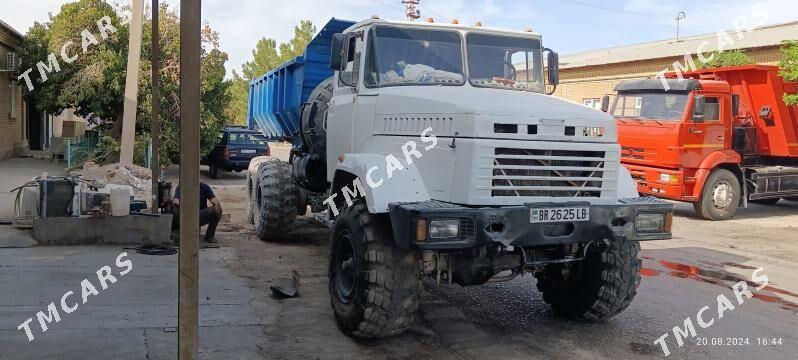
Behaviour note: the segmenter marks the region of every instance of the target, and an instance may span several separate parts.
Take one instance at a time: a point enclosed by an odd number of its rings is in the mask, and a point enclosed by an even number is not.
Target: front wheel
[[[386,215],[370,214],[364,202],[360,200],[343,210],[336,220],[331,237],[328,275],[330,299],[338,327],[347,335],[365,338],[379,338],[402,333],[412,325],[414,313],[418,307],[420,284],[417,262],[414,252],[401,250],[395,247],[389,219]]]
[[[590,245],[584,259],[579,262],[546,265],[543,271],[536,274],[538,288],[543,294],[544,301],[550,305],[555,313],[567,318],[590,321],[597,321],[617,315],[628,307],[636,295],[640,280],[641,261],[637,256],[640,249],[638,242],[626,240],[625,238],[618,238]]]
[[[738,207],[741,196],[741,187],[738,178],[731,171],[724,169],[716,169],[710,174],[705,183],[701,195],[700,200],[694,204],[694,208],[700,217],[709,220],[727,220],[733,217]]]

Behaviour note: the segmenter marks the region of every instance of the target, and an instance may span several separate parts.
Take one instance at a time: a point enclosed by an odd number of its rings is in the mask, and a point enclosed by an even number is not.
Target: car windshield
[[[537,92],[543,92],[545,88],[543,80],[543,68],[541,44],[540,39],[480,34],[470,34],[467,38],[469,71],[470,81],[473,86],[504,88]]]
[[[366,72],[366,84],[370,86],[422,85],[462,85],[464,82],[461,38],[458,32],[452,31],[410,29],[383,26],[379,26],[374,29],[369,44],[371,57]]]
[[[621,94],[617,97],[612,114],[620,118],[647,119],[669,121],[680,121],[683,117],[688,98],[688,94],[672,93],[636,93],[632,94]]]
[[[258,134],[251,133],[245,132],[229,132],[229,144],[242,145],[254,145],[263,146],[267,143],[266,139],[262,136]]]

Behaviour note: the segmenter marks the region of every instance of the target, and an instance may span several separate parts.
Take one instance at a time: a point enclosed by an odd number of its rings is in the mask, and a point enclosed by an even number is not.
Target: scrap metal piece
[[[301,284],[301,276],[297,270],[291,270],[291,278],[279,278],[275,280],[275,284],[270,287],[274,295],[283,298],[288,298],[297,296],[299,288]]]

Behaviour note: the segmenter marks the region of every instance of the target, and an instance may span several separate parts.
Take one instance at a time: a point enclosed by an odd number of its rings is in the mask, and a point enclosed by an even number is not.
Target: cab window
[[[358,76],[360,65],[360,55],[361,51],[357,45],[357,39],[360,37],[354,34],[347,39],[345,63],[345,69],[339,73],[339,87],[353,87],[357,86],[359,76]]]
[[[704,121],[720,121],[720,99],[717,97],[705,97],[706,101],[704,109]]]

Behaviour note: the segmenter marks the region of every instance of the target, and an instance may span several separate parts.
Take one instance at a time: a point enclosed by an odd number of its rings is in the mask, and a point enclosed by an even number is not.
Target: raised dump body
[[[257,128],[268,137],[293,137],[298,134],[300,118],[301,107],[308,99],[312,91],[324,80],[333,76],[333,72],[330,68],[331,44],[333,34],[341,32],[356,23],[350,21],[333,19],[328,22],[306,47],[305,53],[283,64],[271,71],[251,81],[249,95],[248,124],[250,128]]]

